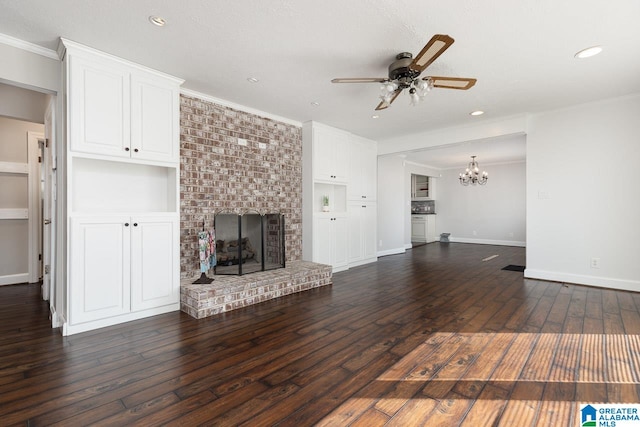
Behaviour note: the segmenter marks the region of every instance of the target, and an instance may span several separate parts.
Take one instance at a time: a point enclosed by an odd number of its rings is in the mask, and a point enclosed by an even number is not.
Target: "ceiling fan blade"
[[[409,68],[422,72],[433,62],[447,49],[454,43],[454,39],[447,35],[437,34],[436,33],[413,60]]]
[[[389,79],[387,78],[335,78],[330,81],[333,83],[374,83],[376,82],[380,83],[389,81]]]
[[[401,87],[394,92],[394,94],[388,104],[384,101],[381,101],[377,107],[374,109],[377,111],[385,109],[389,107],[395,100],[403,90]]]
[[[440,88],[454,89],[463,90],[467,90],[474,86],[477,80],[474,78],[443,77],[437,77],[432,76],[423,78],[424,80],[431,79],[433,83],[433,87]]]

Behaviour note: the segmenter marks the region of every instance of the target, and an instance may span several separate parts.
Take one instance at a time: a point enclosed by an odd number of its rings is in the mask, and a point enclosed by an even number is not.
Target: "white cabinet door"
[[[333,238],[333,220],[328,216],[316,216],[314,219],[314,228],[313,233],[314,237],[313,242],[313,261],[322,264],[333,265],[333,252],[332,248],[334,239]]]
[[[377,215],[376,208],[376,203],[364,202],[357,203],[353,202],[349,204],[349,227],[348,231],[349,235],[349,264],[358,264],[365,260],[376,258],[377,251],[376,248],[377,224],[376,219]]]
[[[351,202],[348,207],[348,246],[349,250],[348,259],[349,264],[363,260],[363,247],[362,243],[363,237],[362,217],[364,213],[361,203]]]
[[[317,215],[314,219],[313,261],[324,264],[331,265],[334,269],[347,266],[348,260],[348,221],[346,215],[342,214],[340,215]]]
[[[353,136],[349,142],[348,189],[349,200],[371,201],[375,201],[377,190],[377,153],[375,143],[366,139]]]
[[[334,240],[333,245],[334,255],[333,268],[340,268],[348,266],[348,221],[346,215],[334,216],[333,226],[334,232],[333,231]]]
[[[347,182],[347,173],[349,165],[348,152],[348,139],[347,134],[336,130],[314,127],[313,131],[313,171],[314,179],[323,181],[345,183]]]
[[[130,225],[128,216],[118,216],[114,217],[82,217],[72,218],[71,222],[69,303],[70,323],[74,325],[85,322],[116,316],[130,311]]]
[[[133,216],[131,226],[131,310],[135,311],[152,308],[179,302],[179,266],[178,219],[162,217]]]
[[[142,159],[156,161],[179,162],[179,94],[177,85],[157,76],[136,71],[131,77],[131,157],[135,159]]]
[[[426,242],[426,228],[427,224],[425,219],[420,217],[412,217],[412,227],[411,240],[417,242]]]
[[[121,157],[130,157],[129,151],[130,147],[130,87],[129,74],[126,68],[114,62],[110,62],[98,57],[85,57],[69,55],[68,98],[70,125],[70,148],[74,151],[107,155]]]

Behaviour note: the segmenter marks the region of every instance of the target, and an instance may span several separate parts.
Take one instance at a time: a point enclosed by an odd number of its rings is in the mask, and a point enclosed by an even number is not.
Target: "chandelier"
[[[476,185],[476,184],[483,185],[487,183],[488,177],[488,172],[484,171],[480,173],[478,164],[475,160],[476,156],[471,156],[472,160],[468,165],[464,173],[460,173],[459,178],[461,185],[468,186],[469,184]]]

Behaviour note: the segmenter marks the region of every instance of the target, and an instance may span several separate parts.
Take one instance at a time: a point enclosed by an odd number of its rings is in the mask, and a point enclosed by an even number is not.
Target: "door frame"
[[[41,252],[40,243],[41,223],[40,202],[40,154],[39,141],[44,139],[43,133],[29,131],[27,134],[27,151],[28,173],[28,269],[29,283],[37,283],[40,279],[40,256]]]

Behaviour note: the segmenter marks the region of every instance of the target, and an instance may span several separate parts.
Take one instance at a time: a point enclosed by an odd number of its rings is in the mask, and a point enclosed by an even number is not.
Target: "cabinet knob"
[[[126,152],[130,151],[130,148],[129,147],[125,147],[125,151],[128,151]]]
[[[128,221],[127,223],[124,224],[125,227],[128,227],[129,225]]]
[[[138,153],[136,152],[139,152],[139,149],[135,148],[134,151],[134,152]]]
[[[136,227],[138,226],[138,223],[133,223],[133,226]]]

